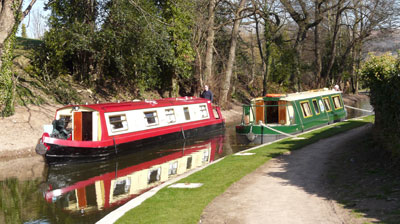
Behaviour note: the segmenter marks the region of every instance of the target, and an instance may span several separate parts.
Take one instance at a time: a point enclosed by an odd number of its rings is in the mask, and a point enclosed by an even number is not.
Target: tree
[[[36,39],[40,39],[43,37],[45,30],[45,25],[43,19],[43,17],[38,9],[31,11],[31,15],[32,19],[31,23],[32,29],[31,27],[33,39],[34,38]]]
[[[228,104],[227,99],[228,101],[228,95],[230,87],[232,75],[233,66],[235,61],[237,40],[240,25],[245,7],[246,0],[240,0],[239,4],[234,16],[234,20],[232,28],[229,55],[226,70],[221,88],[220,99],[220,105],[224,108],[226,109]]]
[[[306,39],[307,33],[310,28],[314,27],[319,24],[323,20],[321,15],[322,11],[316,8],[315,13],[319,13],[314,16],[314,21],[308,9],[305,1],[301,0],[296,1],[299,6],[300,10],[297,11],[294,3],[288,0],[280,0],[282,4],[297,25],[297,31],[294,43],[293,42],[293,47],[295,50],[297,55],[296,60],[297,64],[296,69],[296,74],[291,75],[291,80],[294,86],[297,81],[297,90],[301,90],[300,81],[301,80],[300,73],[301,75],[300,68],[300,58],[302,54],[302,48],[301,43]],[[320,7],[321,4],[328,0],[324,0],[318,1],[318,0],[314,2],[314,7]]]
[[[26,25],[24,24],[22,24],[21,31],[21,35],[23,38],[27,38]]]
[[[32,0],[27,8],[21,14],[21,9],[23,0],[0,0],[0,110],[2,116],[11,116],[14,112],[14,101],[15,83],[14,76],[11,70],[13,54],[13,50],[16,32],[20,22],[28,14],[36,0]]]
[[[208,84],[209,80],[212,75],[213,60],[214,48],[214,41],[215,35],[214,26],[215,14],[216,4],[216,0],[209,0],[208,7],[208,13],[207,32],[206,43],[207,43],[206,47],[205,64],[204,74],[202,78],[200,79],[201,85]]]

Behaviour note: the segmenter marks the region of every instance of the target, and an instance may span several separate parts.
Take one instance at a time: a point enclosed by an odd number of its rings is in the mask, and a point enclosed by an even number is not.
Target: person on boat
[[[335,85],[333,89],[335,91],[340,91],[339,86],[340,85]]]
[[[201,97],[207,99],[209,99],[212,103],[213,99],[213,95],[211,91],[209,89],[208,85],[205,85],[204,87],[204,91],[201,93]]]

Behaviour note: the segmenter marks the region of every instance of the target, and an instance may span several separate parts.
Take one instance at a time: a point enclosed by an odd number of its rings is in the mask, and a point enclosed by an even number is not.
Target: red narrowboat
[[[171,98],[115,103],[109,103],[65,106],[56,111],[55,119],[51,125],[45,125],[43,134],[36,147],[36,152],[44,156],[48,163],[72,161],[83,159],[102,159],[125,152],[131,151],[139,148],[146,144],[164,143],[169,140],[185,139],[223,129],[225,123],[219,107],[213,106],[209,100],[195,97]]]

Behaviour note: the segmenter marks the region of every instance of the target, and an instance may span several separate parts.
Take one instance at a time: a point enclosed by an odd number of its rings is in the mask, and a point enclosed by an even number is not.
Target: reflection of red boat
[[[218,107],[213,107],[210,101],[202,98],[182,97],[147,101],[141,101],[118,103],[92,104],[86,105],[71,105],[58,109],[52,125],[45,125],[43,135],[36,148],[37,153],[45,156],[48,162],[93,158],[102,158],[135,148],[140,147],[144,144],[157,142],[170,139],[181,139],[206,133],[215,130],[220,130],[223,126],[224,120]]]
[[[213,161],[215,157],[215,153],[222,153],[222,146],[223,136],[218,136],[200,143],[178,149],[165,156],[156,159],[103,174],[84,180],[76,182],[68,186],[59,186],[58,189],[51,189],[45,193],[45,199],[49,202],[53,202],[57,205],[62,205],[62,208],[67,211],[92,212],[109,208],[122,204],[133,198],[174,177]],[[60,178],[52,177],[56,181],[53,186],[60,185],[65,185],[63,180],[71,179],[68,174],[63,175],[61,171]],[[50,187],[53,183],[48,183]]]

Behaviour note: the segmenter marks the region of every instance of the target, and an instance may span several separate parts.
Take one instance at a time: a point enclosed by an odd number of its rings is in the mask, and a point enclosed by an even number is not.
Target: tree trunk
[[[326,85],[324,84],[322,79],[321,81],[322,65],[322,60],[320,50],[320,43],[319,28],[319,24],[317,24],[314,29],[314,43],[315,63],[315,76],[317,80],[315,88],[316,87],[320,88]],[[320,9],[318,6],[318,0],[316,0],[315,5],[315,20],[317,20],[317,16],[320,15]]]
[[[22,4],[22,0],[0,0],[0,106],[1,116],[10,116],[14,114],[14,103],[16,83],[12,70],[13,49],[14,47],[15,37],[19,23],[28,14],[36,0],[32,0],[28,7],[22,14],[20,13]]]
[[[1,69],[3,58],[3,54],[5,45],[4,45],[6,40],[11,34],[13,29],[16,22],[15,16],[16,12],[13,8],[14,1],[12,0],[0,0],[0,67]]]
[[[221,90],[220,99],[219,101],[221,106],[225,109],[227,109],[228,104],[227,99],[228,101],[228,95],[231,82],[232,73],[233,67],[235,61],[235,57],[237,41],[237,37],[239,32],[239,28],[241,21],[241,19],[239,19],[241,16],[246,0],[241,0],[239,4],[239,6],[235,14],[235,20],[233,24],[232,32],[231,37],[231,41],[228,60],[227,65],[227,67],[223,81]]]
[[[208,21],[207,36],[206,40],[207,46],[206,45],[205,65],[204,74],[202,79],[203,81],[203,85],[208,84],[209,81],[212,76],[213,55],[214,39],[215,34],[214,27],[215,10],[216,4],[216,0],[211,0],[209,1],[208,12]]]
[[[250,78],[248,84],[249,88],[253,83],[255,78],[256,68],[256,61],[254,51],[253,39],[253,35],[254,34],[250,33],[250,46],[252,62],[251,69],[251,73]]]
[[[263,81],[263,96],[265,96],[268,92],[268,79],[270,75],[271,71],[271,52],[270,43],[267,43],[266,49],[265,62],[265,67]]]
[[[336,53],[336,44],[339,30],[340,26],[340,20],[343,9],[341,9],[341,4],[339,3],[337,7],[337,11],[336,14],[334,27],[332,41],[330,49],[328,65],[325,73],[324,78],[327,79],[331,78],[332,69],[335,61]]]

